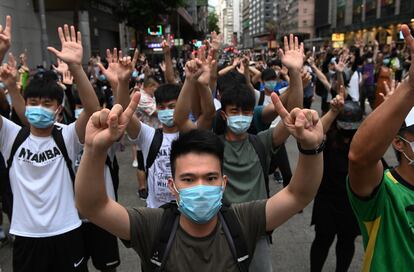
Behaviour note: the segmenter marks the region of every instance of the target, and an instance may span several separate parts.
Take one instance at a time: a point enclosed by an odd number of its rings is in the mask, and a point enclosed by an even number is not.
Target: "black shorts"
[[[63,234],[49,237],[40,238],[36,238],[16,236],[13,248],[13,272],[31,272],[80,271],[88,271],[87,266],[87,260],[85,254],[83,235],[80,227],[76,229]]]
[[[137,150],[137,164],[138,162],[137,170],[145,171],[145,167],[144,162],[143,154],[141,150]]]
[[[118,244],[117,237],[111,234],[105,230],[91,223],[83,223],[82,228],[85,242],[86,254],[87,260],[90,257],[95,268],[99,270],[102,270],[110,268],[114,268],[120,265],[120,260]]]

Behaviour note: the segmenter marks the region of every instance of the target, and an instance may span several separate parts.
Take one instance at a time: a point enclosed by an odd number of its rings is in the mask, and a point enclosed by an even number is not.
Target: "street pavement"
[[[296,215],[283,225],[274,231],[273,236],[273,243],[271,246],[271,252],[273,267],[274,271],[285,272],[298,272],[310,270],[310,261],[309,257],[311,244],[314,238],[314,229],[310,225],[312,209],[312,203],[306,207],[302,213]],[[117,154],[120,167],[120,175],[119,202],[125,206],[143,206],[145,203],[137,197],[136,193],[137,189],[136,176],[134,169],[131,165],[132,161],[131,157],[130,144],[126,143],[127,147],[125,151]],[[118,268],[118,272],[140,271],[140,264],[138,255],[131,249],[125,248],[123,244],[119,242],[121,260],[121,264]],[[12,271],[12,249],[11,244],[7,243],[0,246],[0,272]],[[355,244],[355,254],[349,271],[361,271],[361,267],[363,259],[363,247],[361,237],[358,237]],[[297,164],[298,153],[295,140],[291,137],[287,141],[286,146],[291,166],[293,172]],[[334,241],[325,264],[323,271],[335,271],[335,245],[336,241]],[[270,176],[270,186],[272,194],[278,191],[283,187]],[[396,165],[396,160],[391,147],[385,157],[386,161],[391,165]],[[319,109],[319,102],[317,99],[313,105]],[[92,266],[89,261],[90,271],[97,271]],[[8,230],[8,223],[6,218],[5,226]]]

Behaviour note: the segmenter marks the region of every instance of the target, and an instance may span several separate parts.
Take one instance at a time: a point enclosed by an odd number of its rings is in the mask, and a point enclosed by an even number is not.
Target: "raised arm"
[[[397,134],[404,120],[414,105],[414,67],[412,64],[409,71],[409,78],[401,83],[393,95],[391,96],[366,118],[359,128],[352,140],[349,156],[349,180],[352,191],[357,195],[361,197],[367,197],[371,195],[375,189],[381,182],[383,174],[383,167],[380,160]],[[401,29],[404,35],[405,41],[411,52],[411,57],[414,58],[414,39],[407,25],[402,25]],[[376,137],[372,137],[372,134],[379,131],[381,132]]]
[[[15,59],[11,52],[9,53],[8,62],[2,66],[1,65],[0,72],[0,78],[6,86],[9,93],[12,101],[12,105],[16,113],[20,120],[25,126],[30,126],[25,115],[25,100],[21,94],[20,89],[17,84],[17,67]]]
[[[346,93],[344,86],[341,86],[339,94],[333,99],[331,100],[330,105],[330,109],[326,114],[321,117],[321,121],[323,126],[323,131],[325,135],[330,128],[332,124],[335,120],[337,116],[338,116],[344,105],[345,95],[345,91]]]
[[[108,63],[108,68],[105,69],[105,68],[101,62],[97,62],[97,65],[102,73],[106,78],[110,84],[112,90],[116,92],[118,88],[118,80],[117,73],[119,66],[119,60],[123,58],[121,49],[119,52],[119,58],[118,57],[118,53],[117,48],[114,48],[112,53],[108,48],[106,51],[106,59]]]
[[[286,106],[289,111],[295,108],[303,108],[303,88],[301,74],[301,70],[303,66],[304,58],[304,47],[302,42],[299,45],[298,38],[290,34],[289,43],[287,37],[284,38],[284,51],[281,49],[279,49],[279,57],[281,58],[283,65],[287,67],[290,75],[289,90],[287,93],[287,97]],[[280,145],[286,140],[289,135],[280,131],[283,127],[278,125],[273,131],[273,147],[276,147]]]
[[[323,156],[321,152],[315,155],[305,155],[300,152],[297,166],[289,185],[268,200],[266,204],[266,230],[269,231],[275,229],[309,204],[315,196],[319,187],[322,178],[323,168]],[[301,148],[305,150],[316,150],[321,144],[323,140],[323,128],[317,112],[313,110],[296,108],[289,113],[284,107],[276,94],[271,95],[277,111],[281,117],[285,127],[296,139]]]
[[[335,67],[337,79],[336,90],[339,94],[341,86],[342,86],[346,85],[344,83],[343,73],[346,66],[348,65],[349,61],[347,60],[348,56],[347,54],[343,53],[340,57],[338,63],[335,63]]]
[[[58,32],[62,47],[61,52],[52,47],[48,47],[48,50],[55,54],[60,59],[67,64],[72,75],[77,85],[79,96],[83,106],[83,110],[80,116],[76,121],[76,131],[80,141],[82,144],[84,141],[86,125],[91,115],[100,108],[99,102],[94,90],[82,66],[83,49],[81,39],[81,32],[76,32],[74,26],[68,27],[68,25],[64,25],[64,28],[59,27]]]
[[[2,63],[5,56],[10,47],[11,43],[12,36],[11,35],[11,27],[12,23],[11,20],[11,16],[6,16],[6,23],[4,27],[1,24],[0,27],[0,63]]]
[[[173,84],[177,84],[174,73],[174,69],[171,56],[171,37],[169,34],[166,41],[165,39],[162,43],[162,46],[164,54],[165,68],[165,77],[166,83]]]
[[[317,77],[321,82],[327,90],[329,90],[331,89],[331,85],[327,78],[326,77],[322,72],[316,65],[312,56],[308,60],[308,62],[310,65],[313,71]]]
[[[130,223],[128,214],[125,208],[115,201],[108,197],[105,187],[104,174],[104,168],[108,150],[110,146],[122,136],[137,107],[139,100],[139,94],[136,92],[125,112],[119,104],[114,105],[111,111],[104,109],[93,114],[88,123],[86,133],[84,151],[80,165],[77,174],[75,184],[75,191],[76,203],[78,210],[82,216],[86,217],[88,220],[118,237],[125,240],[130,240]]]

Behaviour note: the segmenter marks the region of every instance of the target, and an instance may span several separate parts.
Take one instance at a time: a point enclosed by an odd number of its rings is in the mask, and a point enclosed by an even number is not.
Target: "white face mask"
[[[399,136],[399,138],[409,144],[413,152],[414,152],[414,142],[411,142],[401,136]],[[401,151],[402,153],[406,158],[409,162],[409,166],[410,165],[414,166],[414,159],[410,159],[405,153],[404,151]]]

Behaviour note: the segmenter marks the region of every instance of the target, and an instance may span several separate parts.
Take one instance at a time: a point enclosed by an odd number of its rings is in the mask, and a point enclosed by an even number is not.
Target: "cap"
[[[363,113],[359,105],[359,103],[351,101],[345,101],[345,102],[344,106],[337,119],[337,125],[340,129],[347,130],[357,130],[360,125],[363,119]]]
[[[408,114],[405,119],[400,129],[400,131],[408,131],[414,133],[414,107],[413,107]]]

